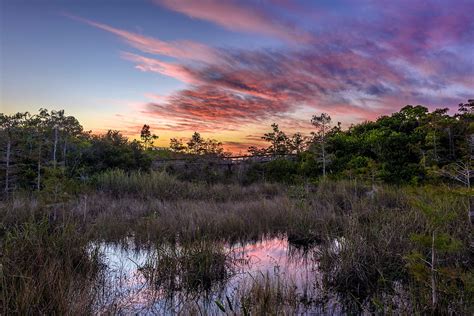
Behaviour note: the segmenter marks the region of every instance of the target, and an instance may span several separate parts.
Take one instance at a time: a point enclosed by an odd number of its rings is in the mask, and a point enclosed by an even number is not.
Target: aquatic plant
[[[224,281],[231,275],[232,271],[231,263],[222,243],[211,242],[203,240],[183,243],[179,244],[159,244],[148,258],[147,262],[139,268],[145,277],[148,283],[167,293],[172,293],[176,291],[198,292],[205,291],[209,291],[216,283],[220,283]]]

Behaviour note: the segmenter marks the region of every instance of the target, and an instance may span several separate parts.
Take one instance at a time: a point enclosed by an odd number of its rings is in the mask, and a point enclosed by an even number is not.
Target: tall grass
[[[163,198],[168,199],[176,197],[181,193],[188,192],[190,185],[189,183],[179,181],[173,177],[164,172],[156,172],[156,171],[145,173],[138,171],[127,173],[120,169],[105,172],[98,175],[96,180],[98,189],[100,190],[118,197],[124,195],[129,195],[143,197],[163,199]]]
[[[192,293],[198,293],[204,291],[208,291],[215,285],[224,281],[231,275],[232,271],[231,263],[222,243],[211,242],[207,241],[195,241],[178,244],[159,244],[143,266],[139,268],[145,277],[148,283],[153,287],[171,295],[175,291],[184,291]]]
[[[275,196],[283,191],[280,185],[269,183],[264,183],[247,186],[241,186],[237,184],[209,184],[202,182],[196,182],[182,181],[171,175],[163,171],[153,171],[144,173],[139,171],[127,172],[118,169],[105,172],[97,176],[96,181],[97,189],[117,197],[127,196],[145,199],[178,200],[186,200],[191,199],[221,201],[248,199]]]
[[[325,293],[318,293],[319,289],[315,286],[305,291],[298,287],[294,280],[288,279],[279,274],[272,274],[268,273],[263,273],[257,274],[236,285],[232,292],[221,296],[215,303],[218,309],[228,315],[327,315],[340,314],[342,308],[334,305],[325,297]]]
[[[316,259],[325,275],[324,286],[341,294],[363,311],[371,305],[372,311],[385,313],[403,303],[406,313],[430,313],[430,286],[410,259],[413,253],[427,262],[431,250],[415,242],[413,236],[428,234],[433,229],[426,216],[412,200],[420,200],[443,212],[453,212],[456,216],[437,228],[437,232],[448,235],[459,244],[457,250],[440,254],[440,269],[435,271],[440,299],[437,310],[448,313],[468,314],[473,304],[473,275],[472,226],[468,223],[466,198],[450,188],[412,188],[380,186],[375,190],[364,184],[347,181],[334,182],[326,181],[317,185],[286,186],[262,183],[245,187],[232,184],[214,184],[183,182],[162,172],[132,173],[110,171],[96,178],[96,192],[82,194],[69,200],[47,205],[33,197],[12,199],[0,202],[2,257],[2,296],[4,311],[39,313],[62,313],[82,308],[90,302],[91,281],[98,266],[97,258],[86,255],[86,245],[102,240],[119,242],[132,236],[137,245],[144,246],[171,241],[190,246],[187,252],[161,248],[149,270],[149,278],[170,285],[167,272],[192,271],[188,276],[183,276],[183,285],[205,284],[214,276],[222,276],[222,253],[214,246],[207,248],[200,243],[230,242],[256,239],[263,235],[287,234],[291,242],[305,246],[315,242],[319,243]],[[285,313],[294,310],[293,301],[283,300],[289,309],[275,307],[276,292],[274,285],[264,286],[262,282],[250,293],[268,298],[252,302],[256,313],[267,310]],[[191,276],[198,276],[196,284]]]
[[[11,229],[2,237],[1,244],[2,252],[0,260],[0,280],[2,307],[2,314],[74,314],[91,312],[94,296],[94,281],[100,267],[98,253],[88,248],[88,241],[81,236],[72,224],[56,227],[50,225],[46,219],[38,222],[28,222]]]
[[[414,189],[386,189],[373,197],[374,207],[355,204],[345,216],[340,218],[340,231],[335,235],[328,234],[329,239],[319,248],[317,254],[327,287],[335,289],[351,304],[361,309],[370,304],[379,308],[379,312],[385,313],[404,300],[410,302],[410,306],[405,306],[407,314],[418,311],[433,312],[430,299],[431,288],[427,274],[421,278],[416,269],[420,269],[420,265],[410,268],[409,254],[419,249],[419,245],[413,241],[413,235],[425,233],[432,228],[426,217],[412,202],[413,198],[429,201],[441,213],[454,212],[450,222],[439,222],[437,230],[440,234],[444,232],[463,245],[451,253],[446,253],[439,258],[441,263],[438,275],[439,287],[445,282],[451,282],[451,288],[445,288],[441,294],[444,300],[437,308],[437,312],[461,314],[468,314],[473,302],[472,282],[470,278],[474,275],[471,267],[467,263],[472,264],[474,259],[471,247],[472,237],[472,229],[467,220],[465,200],[462,196],[456,196],[455,191],[448,188],[427,188]],[[403,300],[392,302],[386,294],[403,296]],[[441,269],[447,269],[453,273],[447,277],[442,276]],[[430,251],[425,251],[426,260],[421,258],[425,263],[431,255]],[[399,291],[401,283],[409,293]],[[406,195],[403,197],[397,195],[402,192]],[[457,282],[457,286],[452,286],[453,282]],[[419,277],[413,279],[414,274]]]

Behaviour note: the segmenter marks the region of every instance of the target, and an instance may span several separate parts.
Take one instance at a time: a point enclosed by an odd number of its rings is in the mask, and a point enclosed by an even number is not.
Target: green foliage
[[[24,189],[40,191],[45,190],[54,194],[57,198],[60,190],[69,190],[74,181],[83,181],[98,172],[113,168],[121,168],[129,170],[146,170],[151,166],[152,156],[143,150],[143,146],[138,141],[130,141],[118,131],[109,131],[104,135],[93,135],[89,132],[84,132],[82,127],[75,117],[65,115],[63,110],[50,112],[45,109],[40,109],[38,114],[20,113],[9,116],[0,113],[0,145],[2,157],[7,159],[1,170],[4,176],[1,180],[3,187],[2,192],[8,194],[12,191]],[[152,146],[152,140],[156,138],[147,130],[143,131],[144,141],[147,147]],[[63,182],[54,184],[55,180]]]
[[[272,124],[272,131],[263,135],[262,139],[270,143],[268,148],[249,147],[249,152],[254,155],[270,154],[279,155],[310,153],[315,163],[309,162],[309,155],[303,156],[297,169],[297,174],[308,176],[323,175],[327,174],[334,178],[342,178],[346,177],[374,181],[381,180],[388,183],[416,185],[428,181],[435,182],[447,173],[440,172],[454,163],[468,165],[474,152],[474,145],[472,141],[474,129],[473,99],[468,103],[460,105],[459,113],[450,116],[447,109],[437,109],[430,113],[426,107],[408,105],[389,116],[383,116],[374,121],[353,125],[344,132],[339,125],[331,128],[331,118],[325,113],[313,117],[311,121],[316,130],[309,140],[297,133],[290,139],[276,124]],[[302,141],[307,143],[301,146]],[[317,167],[320,171],[314,172]]]
[[[463,275],[470,274],[469,267],[452,260],[453,258],[466,256],[465,251],[469,248],[470,236],[458,233],[457,226],[465,226],[464,205],[459,205],[459,201],[465,200],[460,196],[449,191],[442,193],[429,191],[431,194],[427,200],[419,196],[412,199],[412,205],[423,214],[425,221],[424,230],[410,234],[410,240],[413,246],[413,250],[405,256],[408,271],[412,277],[416,287],[423,293],[426,301],[422,300],[418,303],[425,305],[431,305],[432,310],[440,312],[450,305],[450,297],[460,297],[459,291],[465,287],[470,287],[468,278],[465,285],[459,277]],[[472,301],[472,292],[470,296],[464,298]]]
[[[320,175],[321,173],[321,164],[317,160],[314,153],[310,151],[306,151],[298,155],[297,160],[298,174],[304,177],[310,178],[314,178]]]
[[[410,183],[414,184],[427,180],[427,173],[437,167],[441,167],[451,162],[458,160],[468,159],[467,149],[472,132],[468,127],[472,122],[472,115],[467,113],[457,114],[453,117],[448,115],[444,108],[429,113],[426,107],[408,105],[390,116],[383,116],[373,122],[368,122],[352,126],[346,131],[338,131],[329,135],[328,140],[328,151],[334,155],[329,168],[335,173],[340,173],[360,175],[368,172],[359,168],[365,168],[363,161],[371,161],[370,172],[374,172],[380,179],[390,183]],[[431,176],[440,176],[432,172]]]
[[[461,241],[455,239],[448,234],[444,233],[436,234],[434,241],[433,241],[431,236],[426,235],[422,234],[412,234],[410,238],[412,242],[423,247],[428,248],[433,247],[436,251],[440,253],[449,252],[454,252],[460,250],[462,245]]]
[[[62,167],[53,168],[51,167],[45,167],[43,177],[43,186],[41,191],[39,195],[42,201],[48,203],[52,203],[65,202],[73,196],[85,190],[85,185],[78,181],[67,176],[66,172],[66,168]]]
[[[264,167],[265,179],[271,181],[289,183],[293,182],[296,174],[297,169],[297,165],[295,162],[285,159],[275,159],[265,164]]]
[[[109,131],[104,135],[96,136],[92,136],[89,141],[89,145],[83,152],[81,156],[81,161],[86,174],[93,174],[107,170],[119,168],[126,170],[147,170],[151,165],[151,157],[144,152],[137,141],[130,141],[118,131]]]
[[[464,104],[460,104],[458,113],[451,116],[446,109],[439,109],[429,112],[426,107],[408,105],[389,116],[383,116],[372,122],[366,122],[352,126],[344,132],[339,124],[331,128],[331,118],[326,114],[312,117],[312,122],[316,130],[310,139],[298,133],[289,136],[279,128],[278,124],[272,124],[272,131],[264,134],[262,139],[270,143],[267,148],[252,147],[249,151],[256,155],[271,155],[280,158],[264,166],[251,166],[238,180],[245,183],[261,180],[292,182],[305,178],[325,177],[359,179],[366,181],[416,185],[427,181],[438,182],[443,176],[468,184],[472,174],[471,160],[474,150],[472,139],[474,128],[473,99]],[[226,180],[231,172],[224,174],[218,171],[218,164],[203,159],[221,159],[226,156],[221,143],[213,139],[205,139],[196,131],[185,145],[182,140],[171,138],[170,150],[155,150],[153,142],[158,137],[151,133],[150,126],[145,124],[141,132],[141,142],[129,140],[118,131],[109,131],[103,135],[93,135],[89,132],[84,132],[82,127],[74,117],[66,116],[64,111],[50,111],[41,108],[37,114],[19,113],[12,115],[0,114],[0,150],[5,162],[0,169],[2,192],[7,195],[16,190],[40,191],[46,189],[50,191],[53,184],[48,178],[53,178],[51,169],[61,168],[61,178],[84,182],[101,172],[114,169],[147,171],[151,168],[153,160],[184,156],[205,166],[200,169],[190,168],[183,176],[193,179],[200,179],[210,183]],[[464,166],[462,171],[457,166]]]

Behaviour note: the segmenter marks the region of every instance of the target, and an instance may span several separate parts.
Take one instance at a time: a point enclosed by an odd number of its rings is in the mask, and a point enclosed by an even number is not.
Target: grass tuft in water
[[[169,293],[176,291],[197,292],[209,291],[215,285],[223,282],[231,276],[232,272],[231,260],[229,256],[226,252],[222,243],[203,241],[188,242],[178,245],[162,244],[158,246],[153,254],[140,269],[148,282],[157,288]]]

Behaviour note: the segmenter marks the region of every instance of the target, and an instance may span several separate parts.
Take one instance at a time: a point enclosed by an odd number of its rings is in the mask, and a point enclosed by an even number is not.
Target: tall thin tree
[[[331,117],[327,113],[323,113],[320,115],[313,115],[311,122],[313,126],[317,129],[317,134],[315,135],[321,146],[321,152],[323,168],[323,177],[326,177],[327,156],[326,151],[326,140],[327,132],[329,131],[331,122]]]

